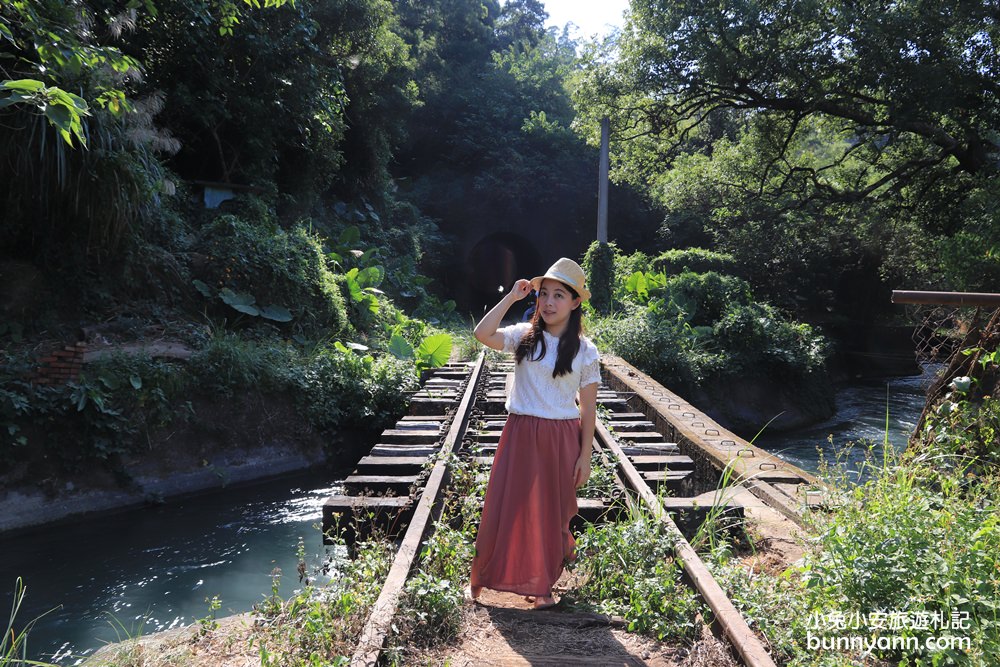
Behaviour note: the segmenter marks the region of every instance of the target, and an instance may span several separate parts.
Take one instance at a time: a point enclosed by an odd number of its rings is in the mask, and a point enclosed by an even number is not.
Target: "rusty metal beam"
[[[919,291],[893,290],[892,295],[892,303],[903,304],[916,304],[939,305],[1000,307],[1000,294],[992,293],[948,292]]]

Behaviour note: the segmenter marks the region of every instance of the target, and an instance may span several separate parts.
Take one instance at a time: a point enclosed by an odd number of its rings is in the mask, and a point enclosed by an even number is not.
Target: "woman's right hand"
[[[505,342],[504,335],[497,331],[502,319],[514,302],[519,301],[529,294],[532,289],[531,282],[525,279],[518,279],[510,290],[483,318],[475,327],[474,334],[477,340],[492,349],[503,350]]]
[[[514,284],[509,293],[515,301],[520,301],[530,294],[533,288],[531,282],[526,279],[519,279]]]

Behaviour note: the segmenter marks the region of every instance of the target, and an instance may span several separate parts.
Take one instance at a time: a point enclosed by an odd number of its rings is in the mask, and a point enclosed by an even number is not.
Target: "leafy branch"
[[[13,78],[6,69],[0,68],[0,110],[15,105],[37,110],[56,128],[64,141],[72,147],[75,141],[86,147],[83,119],[91,114],[90,104],[82,97],[64,90],[63,78],[77,78],[83,74],[99,74],[102,80],[113,80],[113,84],[97,83],[93,103],[118,115],[133,109],[119,83],[142,68],[140,62],[113,46],[98,43],[93,25],[96,13],[77,3],[45,3],[39,0],[0,3],[0,46],[5,40],[14,48],[21,73],[32,71],[41,73],[42,78]],[[154,21],[158,14],[155,0],[128,0],[122,12],[107,19],[111,35],[120,33],[123,26],[137,26],[137,11],[141,6]],[[233,0],[214,0],[213,4],[219,16],[221,36],[231,35],[240,18],[240,5]],[[255,9],[280,7],[287,3],[294,5],[294,0],[241,0],[243,4]]]

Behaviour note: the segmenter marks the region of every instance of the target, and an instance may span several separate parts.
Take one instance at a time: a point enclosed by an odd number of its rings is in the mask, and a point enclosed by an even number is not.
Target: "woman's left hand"
[[[591,472],[591,467],[590,456],[580,456],[575,464],[574,473],[574,480],[575,488],[579,489],[586,483],[590,476]]]

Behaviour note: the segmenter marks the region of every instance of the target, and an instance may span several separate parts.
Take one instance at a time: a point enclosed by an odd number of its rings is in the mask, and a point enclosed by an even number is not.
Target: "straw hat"
[[[573,260],[563,257],[551,266],[544,275],[533,278],[530,282],[535,290],[539,290],[543,280],[547,278],[559,281],[573,288],[580,296],[583,302],[589,300],[591,293],[585,286],[585,275],[581,267]]]

